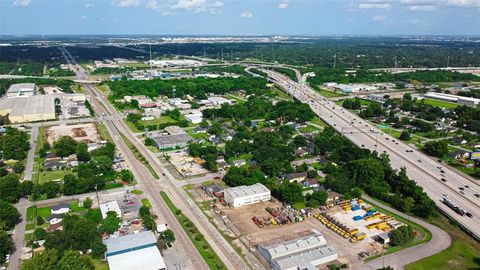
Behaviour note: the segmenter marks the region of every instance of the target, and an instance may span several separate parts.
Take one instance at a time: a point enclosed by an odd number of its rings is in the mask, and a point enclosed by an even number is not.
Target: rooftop
[[[270,190],[265,186],[262,184],[258,183],[250,186],[239,186],[231,188],[226,189],[223,193],[228,193],[234,198],[239,198],[241,197],[248,196],[270,192]]]
[[[155,236],[152,231],[143,231],[136,234],[131,234],[124,236],[106,239],[102,242],[106,245],[107,249],[106,255],[107,257],[127,252],[133,249],[140,249],[143,247],[145,248],[151,246],[156,246],[157,240]]]
[[[151,138],[159,145],[164,145],[182,143],[186,143],[192,140],[192,138],[190,135],[186,134],[178,134],[174,135],[162,135],[154,137]]]
[[[30,91],[30,92],[34,91],[35,87],[35,84],[33,83],[21,83],[17,84],[12,84],[7,91],[7,93],[11,93],[26,92]]]

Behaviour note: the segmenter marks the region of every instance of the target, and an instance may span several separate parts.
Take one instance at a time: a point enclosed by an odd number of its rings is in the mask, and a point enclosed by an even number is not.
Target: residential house
[[[231,162],[233,166],[238,167],[246,165],[246,161],[243,159],[238,159],[236,160],[232,160],[232,162]]]
[[[302,182],[304,186],[304,187],[309,188],[316,188],[320,186],[319,182],[317,181],[319,180],[313,179],[308,179]]]
[[[50,225],[57,224],[61,223],[63,219],[61,214],[53,214],[49,216],[46,219],[46,220]]]
[[[287,180],[290,182],[295,182],[293,181],[301,182],[305,180],[307,176],[307,172],[302,172],[298,173],[295,173],[285,174],[281,176],[281,179],[286,180]]]
[[[456,149],[456,150],[450,153],[449,152],[449,156],[458,160],[465,159],[469,157],[470,153],[469,151],[464,150],[460,149]]]
[[[69,212],[70,210],[70,205],[67,203],[62,203],[57,205],[51,206],[51,214],[64,214]]]

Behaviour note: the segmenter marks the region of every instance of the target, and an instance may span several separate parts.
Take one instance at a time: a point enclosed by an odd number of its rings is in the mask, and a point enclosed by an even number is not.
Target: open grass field
[[[159,177],[158,175],[148,161],[139,151],[135,145],[126,137],[122,134],[120,134],[122,138],[129,148],[133,153],[138,160],[144,164],[155,179],[159,179]]]
[[[421,260],[406,266],[405,270],[415,270],[432,269],[439,270],[462,269],[480,269],[480,243],[476,241],[442,215],[438,217],[432,218],[428,221],[433,223],[449,233],[453,241],[451,246],[442,252],[427,258]]]
[[[105,126],[105,125],[97,123],[96,122],[96,127],[98,132],[104,141],[105,140],[106,140],[113,143],[113,140]]]
[[[292,101],[293,101],[293,97],[289,95],[283,91],[279,89],[276,87],[275,87],[271,89],[271,93],[272,91],[278,98],[287,100]]]
[[[455,108],[459,105],[455,103],[438,100],[426,98],[423,98],[424,103],[430,105],[442,108],[450,109],[451,108]]]
[[[66,169],[68,170],[55,170],[51,171],[39,172],[36,174],[38,175],[37,177],[33,177],[37,182],[38,184],[42,184],[48,182],[56,180],[60,180],[63,179],[63,176],[70,173],[70,174],[74,172],[70,169]]]
[[[317,87],[313,88],[320,94],[325,97],[328,98],[333,98],[345,96],[343,94],[336,92],[335,92],[321,88],[315,88]]]
[[[326,123],[317,116],[316,116],[310,121],[308,122],[311,123],[315,125],[323,127],[327,127],[329,125]]]

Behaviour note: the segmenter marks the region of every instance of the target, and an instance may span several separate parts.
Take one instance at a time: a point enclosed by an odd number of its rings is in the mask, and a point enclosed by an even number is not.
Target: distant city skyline
[[[331,0],[305,1],[287,0],[245,1],[213,0],[111,0],[69,1],[47,0],[0,0],[0,35],[26,35],[30,34],[47,35],[98,35],[102,34],[121,35],[308,35],[480,35],[480,0]]]

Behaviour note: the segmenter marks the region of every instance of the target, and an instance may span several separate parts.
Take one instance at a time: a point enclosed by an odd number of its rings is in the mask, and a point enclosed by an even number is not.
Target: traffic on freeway
[[[440,163],[408,145],[391,136],[384,133],[371,124],[345,109],[328,100],[306,85],[302,85],[279,73],[269,70],[262,70],[269,75],[271,80],[283,87],[287,92],[299,100],[308,104],[317,115],[358,146],[389,155],[392,165],[395,169],[406,168],[409,178],[416,181],[435,202],[438,208],[447,215],[456,220],[467,230],[478,239],[480,239],[480,218],[479,214],[480,204],[480,186],[470,178],[454,170],[445,167]],[[445,199],[453,202],[454,206],[444,203]]]

